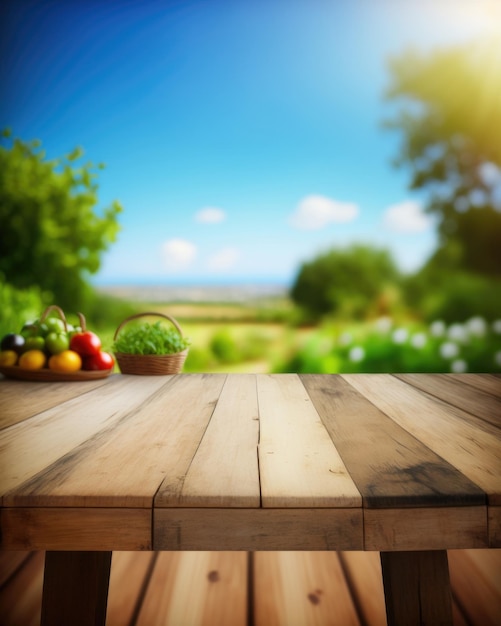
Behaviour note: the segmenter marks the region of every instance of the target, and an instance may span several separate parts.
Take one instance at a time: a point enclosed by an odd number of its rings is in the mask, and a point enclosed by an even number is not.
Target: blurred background
[[[0,334],[19,331],[25,321],[37,318],[48,304],[59,304],[70,318],[81,310],[109,350],[118,324],[133,312],[152,310],[173,315],[192,342],[184,371],[299,372],[501,372],[501,4],[496,0],[351,0],[186,1],[6,0],[0,10],[0,129]]]

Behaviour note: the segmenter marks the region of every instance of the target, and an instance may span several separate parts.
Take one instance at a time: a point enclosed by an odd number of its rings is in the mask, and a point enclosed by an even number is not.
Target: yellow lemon
[[[20,356],[19,361],[19,367],[23,369],[30,370],[37,370],[43,368],[46,362],[46,357],[44,353],[40,350],[33,349],[25,352]]]
[[[80,370],[82,366],[82,360],[80,356],[77,352],[70,350],[65,350],[50,357],[49,362],[49,368],[54,371],[63,373],[68,372],[74,372]]]
[[[14,350],[5,350],[0,352],[0,366],[12,366],[16,364],[18,356]]]

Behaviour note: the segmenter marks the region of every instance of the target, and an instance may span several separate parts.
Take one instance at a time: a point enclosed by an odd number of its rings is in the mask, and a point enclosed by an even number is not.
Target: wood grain
[[[344,551],[338,553],[343,570],[359,613],[361,617],[361,623],[373,626],[386,626],[386,611],[380,557],[379,552]]]
[[[363,550],[363,526],[361,509],[321,509],[315,510],[299,509],[189,509],[164,508],[154,510],[154,549],[159,550],[342,550]]]
[[[337,553],[315,552],[256,552],[254,560],[255,583],[254,602],[255,626],[303,626],[307,625],[352,626],[359,626],[358,616]]]
[[[443,459],[389,418],[351,386],[348,382],[337,376],[302,375],[301,379],[364,500],[364,506],[372,508],[413,507],[434,505],[441,506],[465,504],[485,504],[486,497],[483,491]]]
[[[47,469],[4,496],[4,502],[12,506],[55,506],[76,507],[84,505],[91,507],[152,507],[153,499],[164,479],[173,491],[180,489],[187,471],[206,428],[225,379],[225,375],[190,375],[170,378],[167,384],[164,377],[141,377],[146,387],[159,378],[164,380],[162,393],[149,395],[147,402],[137,403],[137,388],[126,396],[134,408],[126,412],[108,428],[101,431]]]
[[[488,508],[488,517],[489,539],[489,546],[495,548],[501,548],[501,507],[497,506],[492,508],[492,506]]]
[[[489,393],[499,399],[501,399],[501,374],[489,374],[485,373],[481,374],[470,374],[467,373],[463,374],[445,374],[446,377],[454,379],[460,378],[463,384],[468,385],[476,389]]]
[[[138,626],[162,625],[167,626],[247,626],[247,553],[205,552],[187,552],[163,553],[159,555],[137,622]]]
[[[421,508],[415,509],[368,509],[364,511],[365,550],[387,551],[410,550],[433,550],[467,548],[471,547],[484,548],[488,546],[488,538],[486,522],[486,507],[468,507]]]
[[[106,626],[134,625],[137,614],[140,609],[143,595],[149,583],[151,572],[154,566],[157,554],[153,552],[115,551],[112,556],[111,571],[110,575],[108,601],[106,619]]]
[[[81,382],[77,383],[67,383],[55,382],[50,385],[36,385],[30,382],[20,381],[0,381],[0,405],[2,409],[0,416],[0,430],[17,423],[73,398],[89,392],[109,382],[102,380]]]
[[[459,420],[456,413],[457,409],[448,409],[447,405],[432,398],[401,380],[386,374],[354,375],[349,374],[341,376],[363,395],[398,424],[455,467],[483,490],[487,495],[489,505],[501,505],[501,482],[499,478],[501,471],[501,437],[486,432],[465,420]]]
[[[290,507],[360,507],[362,503],[361,497],[342,460],[331,440],[298,375],[257,375],[257,382],[260,424],[259,460],[262,506],[271,508]]]
[[[45,552],[32,553],[25,564],[0,592],[0,623],[4,626],[40,626],[41,606],[41,597],[43,581],[43,573]],[[5,557],[5,553],[1,553],[2,562]]]
[[[260,487],[257,448],[259,436],[259,422],[257,402],[256,379],[255,375],[234,375],[230,378],[226,379],[209,424],[182,481],[177,483],[168,478],[159,490],[155,499],[155,506],[210,507],[260,507]]]
[[[387,552],[381,554],[381,560],[385,594],[388,626],[420,626],[424,624],[435,624],[443,626],[453,626],[451,597],[447,557],[446,551],[423,551],[419,552]]]
[[[93,393],[77,396],[41,413],[36,413],[36,403],[32,406],[36,416],[0,431],[0,494],[4,496],[8,492],[55,464],[56,469],[62,458],[68,455],[63,466],[72,458],[74,463],[78,460],[72,455],[77,447],[92,439],[100,432],[112,430],[116,423],[132,413],[166,384],[165,380],[152,377],[143,381],[133,377],[113,377]],[[10,498],[3,498],[3,505],[15,502],[15,494]]]
[[[454,596],[461,598],[461,605],[471,623],[477,623],[487,626],[499,626],[501,613],[501,572],[500,551],[490,550],[466,550],[462,551],[449,551],[448,556],[451,582],[451,586]]]
[[[103,509],[85,508],[81,509],[61,508],[4,508],[0,510],[0,524],[1,534],[0,549],[5,550],[70,550],[74,549],[87,550],[151,550],[151,509]]]
[[[82,552],[62,551],[50,552],[46,552],[41,619],[41,626],[52,626],[56,624],[70,624],[74,626],[105,626],[108,589],[112,554],[108,551],[88,551]]]
[[[458,416],[463,417],[465,412],[470,415],[465,419],[471,420],[470,416],[474,416],[490,425],[495,426],[498,430],[488,430],[500,436],[501,420],[501,399],[488,392],[464,384],[461,374],[456,376],[441,374],[404,374],[396,377],[450,405],[462,409]]]

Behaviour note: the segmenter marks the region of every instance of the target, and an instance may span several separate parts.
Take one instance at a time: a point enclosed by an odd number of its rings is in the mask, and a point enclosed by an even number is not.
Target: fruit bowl
[[[81,313],[77,313],[80,325],[76,327],[68,324],[63,310],[58,305],[49,305],[37,321],[25,323],[20,333],[9,333],[2,338],[0,348],[0,374],[8,378],[30,381],[82,381],[106,378],[112,373],[114,364],[113,357],[101,349],[101,341],[95,333],[87,330],[85,316]],[[56,316],[48,316],[52,312],[56,312]]]
[[[15,365],[13,366],[0,366],[0,373],[6,377],[21,380],[47,382],[64,382],[93,380],[105,378],[111,374],[113,370],[94,370],[88,371],[84,370],[80,370],[73,372],[59,372],[44,368],[36,370],[30,370],[24,369]]]

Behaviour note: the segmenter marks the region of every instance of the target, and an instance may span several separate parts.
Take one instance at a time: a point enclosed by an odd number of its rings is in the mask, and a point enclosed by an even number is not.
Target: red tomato
[[[84,357],[86,356],[95,355],[99,353],[101,349],[101,342],[98,336],[94,333],[90,331],[83,331],[85,332],[76,333],[71,337],[70,344],[70,349]]]
[[[84,357],[83,362],[83,370],[107,370],[113,368],[114,364],[114,359],[108,352],[101,351],[96,354]]]

